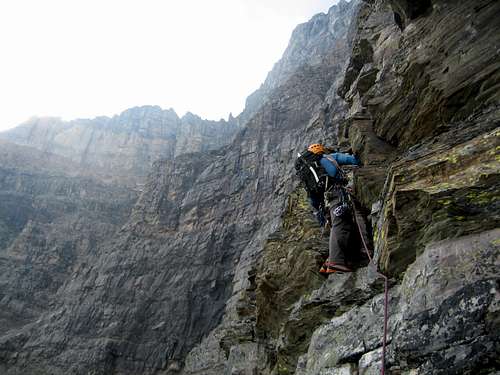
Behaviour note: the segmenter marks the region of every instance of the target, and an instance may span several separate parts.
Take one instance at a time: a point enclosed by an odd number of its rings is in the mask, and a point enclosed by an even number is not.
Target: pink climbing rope
[[[384,281],[384,315],[383,338],[381,366],[381,375],[385,375],[385,369],[386,347],[387,342],[388,320],[388,280],[387,276],[380,272],[377,267],[377,273],[383,277]],[[357,219],[357,212],[354,205],[352,201],[352,205],[354,213],[354,220],[356,223],[363,245],[366,253],[369,259],[370,263],[373,263],[373,260],[365,240],[359,223]]]

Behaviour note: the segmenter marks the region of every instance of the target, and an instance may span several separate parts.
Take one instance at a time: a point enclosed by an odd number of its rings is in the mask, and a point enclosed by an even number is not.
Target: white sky
[[[207,119],[226,118],[230,111],[236,116],[243,109],[245,98],[263,82],[267,73],[281,56],[296,25],[306,21],[317,12],[326,12],[335,0],[0,0],[0,131],[15,126],[32,116],[59,116],[65,119],[92,118],[101,115],[113,115],[133,106],[149,104],[175,109],[181,117],[188,110]]]

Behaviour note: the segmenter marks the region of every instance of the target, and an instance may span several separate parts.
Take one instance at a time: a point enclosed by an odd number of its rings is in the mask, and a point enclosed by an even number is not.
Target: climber
[[[311,144],[306,151],[298,155],[295,165],[298,175],[304,183],[311,204],[316,211],[317,218],[322,226],[331,225],[329,243],[329,257],[320,269],[320,273],[352,272],[350,263],[358,262],[361,257],[361,253],[357,251],[360,247],[352,245],[359,231],[355,229],[354,216],[352,212],[353,198],[347,187],[347,178],[340,165],[353,165],[358,166],[360,162],[356,156],[344,153],[334,152],[321,144]],[[356,217],[357,221],[362,221],[360,236],[366,236],[366,225],[361,217]]]

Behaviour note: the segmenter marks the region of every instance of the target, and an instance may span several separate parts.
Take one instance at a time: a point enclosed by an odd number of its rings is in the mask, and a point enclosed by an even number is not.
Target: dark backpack
[[[304,184],[304,186],[310,197],[322,199],[327,183],[328,175],[326,171],[320,163],[322,155],[315,154],[307,150],[299,154],[295,162],[296,174]]]

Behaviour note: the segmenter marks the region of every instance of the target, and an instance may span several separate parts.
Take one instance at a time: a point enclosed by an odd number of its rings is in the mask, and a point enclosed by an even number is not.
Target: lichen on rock
[[[0,158],[0,269],[0,372],[10,375],[26,373],[159,374],[210,375],[227,374],[262,375],[377,374],[384,364],[389,374],[492,374],[499,370],[499,169],[499,72],[498,55],[500,2],[491,1],[342,0],[327,12],[296,28],[286,52],[258,91],[248,97],[246,110],[222,130],[190,113],[182,120],[155,107],[125,113],[126,124],[137,125],[148,141],[125,129],[108,128],[120,140],[134,138],[122,170],[135,171],[134,178],[150,172],[140,189],[130,189],[125,181],[77,162],[1,141]],[[293,177],[294,156],[311,142],[325,142],[356,153],[363,165],[351,171],[356,196],[369,214],[373,227],[374,261],[351,273],[322,276],[317,272],[328,251],[328,239],[313,217],[306,194]],[[389,275],[389,324],[386,363],[382,364],[384,279],[379,272]],[[176,130],[176,144],[171,133],[155,141],[152,117],[164,124],[183,120],[187,127]],[[142,142],[151,141],[150,156],[158,155],[158,143],[171,147],[161,160],[133,156]],[[106,169],[109,173],[118,158],[112,157]],[[74,137],[63,132],[53,137]]]

